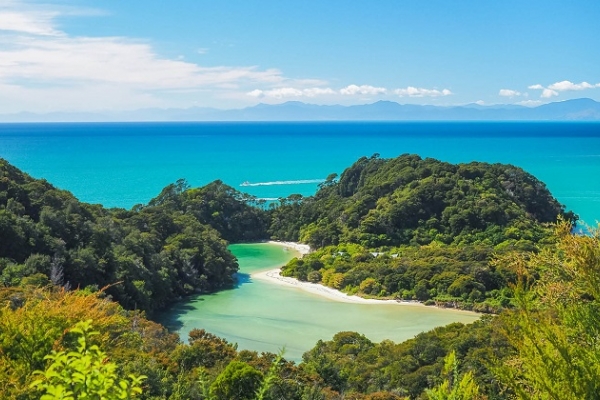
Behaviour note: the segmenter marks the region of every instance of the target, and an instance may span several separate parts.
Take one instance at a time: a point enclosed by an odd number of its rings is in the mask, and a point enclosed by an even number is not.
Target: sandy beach
[[[292,249],[299,253],[302,256],[306,254],[310,253],[311,250],[309,245],[293,242],[273,241],[269,241],[266,243],[283,246]]]
[[[271,282],[277,284],[297,288],[313,294],[328,298],[328,299],[342,302],[366,304],[389,304],[425,307],[422,303],[409,301],[386,300],[374,299],[367,299],[354,295],[348,295],[335,289],[319,284],[300,281],[295,278],[280,276],[281,269],[277,268],[271,270],[255,273],[251,275],[252,278]],[[268,243],[284,246],[297,251],[301,256],[310,252],[310,248],[308,245],[292,242],[269,241]]]
[[[319,295],[328,299],[342,302],[366,304],[389,304],[425,307],[422,303],[417,302],[390,300],[367,299],[354,295],[348,295],[335,289],[319,284],[300,281],[294,278],[288,277],[284,277],[280,275],[280,268],[256,273],[250,276],[255,279],[263,280],[282,285],[297,288],[313,294]]]

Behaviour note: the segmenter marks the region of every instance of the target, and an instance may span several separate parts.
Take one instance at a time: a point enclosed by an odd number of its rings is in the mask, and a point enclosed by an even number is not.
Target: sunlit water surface
[[[454,322],[470,323],[479,318],[476,314],[462,311],[405,305],[385,304],[357,304],[337,302],[297,289],[251,278],[249,274],[283,265],[297,254],[281,246],[263,243],[259,244],[239,244],[229,246],[240,262],[240,283],[237,288],[210,295],[199,296],[175,307],[163,317],[162,322],[177,330],[184,339],[193,328],[201,328],[238,344],[239,349],[276,352],[285,347],[285,357],[300,362],[303,353],[313,347],[318,340],[330,340],[338,331],[358,331],[374,341],[389,339],[399,342],[410,338],[421,332]]]

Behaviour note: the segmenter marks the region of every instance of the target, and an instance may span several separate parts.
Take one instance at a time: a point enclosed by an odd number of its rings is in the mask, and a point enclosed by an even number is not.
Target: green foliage
[[[542,223],[555,222],[559,215],[575,222],[576,215],[565,212],[561,205],[553,198],[543,183],[521,169],[510,165],[477,163],[455,165],[431,159],[422,159],[415,155],[403,155],[393,159],[382,159],[377,156],[361,158],[343,172],[338,181],[330,180],[322,186],[315,196],[294,201],[283,201],[281,205],[271,210],[271,235],[284,240],[301,240],[316,248],[343,243],[356,243],[368,248],[405,244],[427,244],[435,241],[450,244],[479,243],[494,246],[507,241],[514,243],[522,241],[522,246],[537,242],[548,236],[548,231],[542,227]]]
[[[189,345],[179,345],[173,353],[172,357],[181,368],[188,370],[198,367],[211,368],[218,365],[223,365],[232,360],[236,354],[236,347],[225,340],[207,332],[205,330],[193,329],[189,334]]]
[[[65,351],[55,352],[45,357],[50,363],[46,370],[36,372],[44,378],[32,382],[31,386],[44,393],[39,399],[44,400],[72,400],[76,399],[105,400],[132,399],[142,392],[141,383],[147,377],[131,375],[127,378],[119,378],[117,371],[117,365],[109,361],[105,353],[96,345],[89,345],[89,338],[99,333],[92,331],[92,320],[77,323],[69,332],[77,337],[77,346],[75,351]]]
[[[46,364],[44,357],[53,350],[67,347],[69,340],[65,333],[71,327],[79,321],[93,319],[97,328],[103,333],[95,338],[103,346],[110,342],[122,343],[128,339],[122,335],[129,330],[128,322],[123,310],[117,304],[95,294],[76,292],[50,291],[43,289],[35,289],[30,288],[8,288],[0,289],[0,381],[7,383],[0,386],[0,398],[30,398],[29,382],[33,371],[44,369]]]
[[[218,181],[201,188],[191,189],[183,179],[167,186],[146,206],[139,205],[128,211],[81,203],[68,192],[59,190],[42,180],[33,179],[2,160],[0,166],[0,281],[6,286],[19,286],[26,277],[44,273],[54,285],[69,287],[109,287],[106,292],[128,309],[159,310],[183,296],[200,292],[209,292],[232,286],[237,263],[227,250],[225,241],[245,241],[263,239],[268,235],[282,239],[303,240],[315,248],[337,244],[337,251],[351,254],[350,265],[319,265],[322,261],[312,257],[288,273],[302,280],[320,281],[335,288],[360,291],[365,295],[436,301],[496,312],[507,300],[506,293],[494,292],[506,286],[502,276],[496,283],[487,281],[485,268],[480,268],[483,275],[477,276],[471,266],[454,267],[458,281],[439,287],[431,281],[432,276],[404,276],[403,267],[393,263],[387,268],[396,272],[389,279],[379,259],[363,270],[369,259],[367,250],[384,246],[440,244],[465,246],[486,252],[536,249],[536,244],[551,240],[549,232],[541,223],[553,221],[559,214],[574,220],[574,215],[564,212],[542,183],[520,169],[509,165],[475,163],[454,165],[412,155],[404,155],[394,159],[361,158],[338,178],[331,174],[314,197],[290,196],[268,211],[263,210],[259,201]],[[436,262],[434,267],[438,272],[446,266]],[[360,257],[351,245],[363,249]]]
[[[515,356],[504,362],[499,362],[496,371],[504,383],[518,399],[559,399],[564,400],[587,399],[597,399],[600,392],[600,345],[598,341],[600,334],[600,230],[593,230],[589,236],[576,236],[571,234],[569,225],[565,223],[558,226],[559,242],[554,250],[547,249],[539,254],[533,254],[528,257],[519,257],[503,261],[515,263],[521,272],[521,282],[517,291],[517,306],[515,310],[502,316],[503,331],[516,352]],[[530,275],[533,270],[539,272],[542,276],[532,284]]]
[[[442,382],[444,359],[453,350],[462,361],[461,368],[465,371],[470,371],[470,376],[482,389],[483,394],[496,399],[501,389],[497,386],[497,379],[492,375],[488,366],[494,359],[506,356],[510,349],[503,336],[499,333],[498,324],[494,318],[488,317],[473,324],[465,325],[456,323],[419,334],[413,339],[397,344],[387,340],[375,344],[356,332],[340,332],[330,341],[319,341],[315,347],[304,354],[301,366],[307,373],[318,375],[330,389],[351,399],[357,394],[392,393],[398,396],[407,396],[412,399],[420,398],[426,389]]]
[[[266,237],[265,212],[246,203],[251,199],[218,181],[201,189],[189,189],[186,182],[182,180],[168,186],[146,206],[139,205],[128,211],[120,209],[106,209],[101,206],[81,203],[69,192],[58,190],[43,180],[36,180],[16,169],[4,160],[0,160],[0,283],[4,286],[18,286],[32,281],[25,278],[39,274],[45,275],[53,284],[70,288],[91,286],[96,288],[108,286],[107,293],[127,308],[144,310],[150,312],[162,309],[183,296],[199,292],[209,292],[232,286],[238,265],[222,237],[232,240],[250,240]],[[45,284],[38,276],[36,283]]]
[[[432,400],[473,400],[480,399],[479,391],[479,387],[475,382],[471,372],[467,372],[461,377],[459,376],[458,361],[456,357],[456,353],[453,351],[446,356],[442,373],[449,377],[444,382],[432,389],[426,391],[428,397]]]
[[[40,390],[48,387],[48,393],[75,389],[67,387],[66,382],[82,383],[81,369],[94,375],[101,371],[102,377],[93,378],[93,385],[104,385],[112,379],[117,383],[127,376],[147,376],[143,383],[143,392],[138,397],[142,399],[200,400],[208,398],[211,386],[220,375],[221,386],[215,385],[214,392],[242,390],[244,398],[251,398],[300,400],[307,389],[312,388],[319,392],[318,378],[309,376],[292,363],[272,354],[262,354],[246,351],[238,352],[235,345],[205,331],[195,330],[190,333],[189,344],[180,343],[177,335],[168,333],[164,327],[149,321],[136,312],[127,312],[116,303],[102,297],[102,293],[92,293],[88,291],[52,291],[48,289],[18,288],[0,288],[0,383],[0,399],[34,400],[40,398]],[[237,379],[233,365],[227,373],[223,373],[232,360],[250,366],[246,371],[258,371],[261,377],[258,385],[252,384],[252,380]],[[91,320],[99,334],[90,334],[87,324],[71,329],[79,321]],[[33,388],[32,384],[38,377],[33,370],[44,370],[48,372]],[[126,378],[128,391],[133,388],[131,378]],[[249,376],[259,376],[253,372]]]
[[[421,246],[404,246],[383,251],[371,252],[357,245],[353,245],[350,252],[347,245],[330,246],[293,260],[283,267],[282,274],[313,282],[317,282],[350,293],[356,293],[362,296],[424,301],[432,300],[435,305],[466,308],[482,312],[497,312],[510,304],[512,292],[508,285],[515,282],[515,271],[503,265],[490,264],[493,254],[503,254],[515,251],[507,248],[496,249],[490,246],[474,245],[455,246],[436,244]]]
[[[498,312],[511,304],[512,292],[509,286],[515,282],[516,272],[502,265],[490,265],[493,253],[530,252],[552,244],[555,239],[547,223],[556,221],[559,215],[573,224],[578,217],[564,209],[551,195],[543,183],[521,169],[510,165],[476,163],[454,165],[431,159],[422,159],[415,155],[403,155],[394,159],[362,158],[343,172],[338,181],[333,178],[323,185],[314,197],[286,201],[270,211],[272,223],[270,232],[279,238],[308,242],[316,251],[300,260],[293,260],[283,268],[283,275],[326,285],[345,292],[365,296],[434,302],[440,306],[464,308],[482,312]]]
[[[267,237],[268,217],[264,211],[260,208],[261,202],[254,197],[240,192],[218,180],[201,188],[182,191],[180,210],[184,210],[192,214],[199,220],[217,230],[224,239],[230,242],[239,242],[263,240]]]
[[[262,374],[254,368],[246,363],[238,361],[231,361],[227,366],[210,386],[210,393],[214,398],[226,400],[245,399],[253,399],[260,385],[263,378]]]
[[[105,391],[114,397],[138,394],[142,381],[121,376],[147,376],[140,399],[354,399],[423,399],[428,388],[429,398],[477,398],[477,389],[489,399],[593,399],[600,390],[599,309],[600,267],[599,233],[586,237],[569,234],[576,216],[563,210],[542,183],[516,166],[478,163],[454,165],[412,155],[386,160],[376,156],[360,159],[340,176],[330,175],[314,197],[291,195],[265,211],[265,204],[218,181],[197,189],[191,189],[183,179],[167,187],[147,205],[125,210],[86,204],[42,180],[35,180],[0,159],[0,382],[0,398],[37,399],[35,388],[46,390],[45,397],[85,390]],[[238,263],[226,248],[227,242],[263,239],[270,235],[278,239],[306,241],[317,251],[288,263],[282,274],[364,296],[424,301],[431,304],[502,313],[499,318],[486,318],[469,326],[454,324],[423,333],[404,343],[374,343],[358,333],[341,332],[307,352],[300,367],[272,355],[238,350],[236,345],[202,330],[191,331],[188,344],[180,343],[176,336],[128,309],[157,310],[186,295],[231,287]],[[99,332],[91,346],[88,326],[68,330],[77,322],[92,319]],[[561,216],[566,220],[555,234],[546,224]],[[33,371],[46,369],[43,379],[32,385]],[[85,288],[71,292],[59,288]]]

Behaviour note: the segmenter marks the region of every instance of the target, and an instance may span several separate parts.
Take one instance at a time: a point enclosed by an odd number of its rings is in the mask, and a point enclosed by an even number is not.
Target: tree
[[[36,371],[43,378],[33,382],[31,386],[43,392],[40,400],[73,400],[77,399],[106,400],[130,399],[142,393],[141,383],[146,377],[131,375],[127,378],[120,378],[117,373],[117,365],[109,361],[105,353],[96,345],[89,345],[88,341],[90,337],[99,333],[91,331],[92,320],[78,323],[69,331],[77,336],[77,347],[75,351],[66,352],[66,351],[55,352],[45,357],[52,362],[44,372]]]
[[[480,399],[479,390],[479,386],[475,383],[472,372],[465,373],[461,378],[459,377],[458,362],[456,357],[456,353],[452,350],[445,359],[444,366],[442,372],[447,377],[444,382],[432,389],[425,391],[430,400],[473,400]]]
[[[237,361],[232,361],[227,366],[215,380],[210,387],[210,392],[213,397],[217,399],[228,400],[232,400],[253,399],[261,384],[263,377],[262,373],[245,362]]]
[[[590,236],[572,235],[570,223],[562,222],[556,229],[559,240],[555,249],[547,249],[538,254],[513,257],[514,268],[520,271],[521,281],[517,288],[515,297],[516,309],[502,317],[504,333],[517,354],[496,367],[496,372],[506,387],[514,393],[517,399],[546,399],[565,400],[598,399],[600,391],[600,290],[600,229],[592,230]],[[541,274],[540,279],[531,284],[533,274]]]

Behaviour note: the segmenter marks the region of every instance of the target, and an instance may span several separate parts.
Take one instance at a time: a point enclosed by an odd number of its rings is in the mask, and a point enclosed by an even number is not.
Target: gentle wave
[[[305,180],[298,180],[278,181],[264,182],[252,183],[248,182],[244,182],[239,186],[261,186],[284,185],[308,184],[321,183],[325,181],[324,179],[309,179]]]

